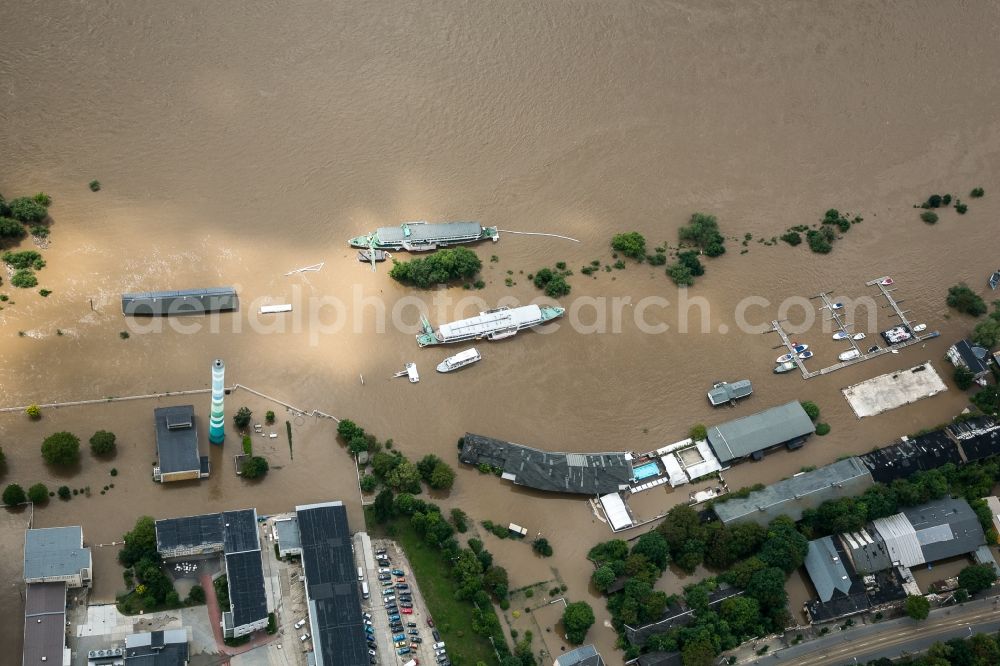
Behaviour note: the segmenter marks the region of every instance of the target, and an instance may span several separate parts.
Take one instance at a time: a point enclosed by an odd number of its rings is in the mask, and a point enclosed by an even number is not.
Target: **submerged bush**
[[[466,248],[443,249],[430,256],[402,262],[393,259],[393,266],[389,276],[402,283],[424,288],[461,279],[468,279],[476,275],[482,267],[481,261],[474,252]]]
[[[630,232],[626,233],[617,234],[612,238],[611,245],[614,250],[627,256],[641,261],[644,257],[646,252],[646,241],[644,237],[637,232]]]
[[[923,211],[920,216],[921,220],[929,224],[934,224],[938,222],[939,218],[937,214],[932,211]]]

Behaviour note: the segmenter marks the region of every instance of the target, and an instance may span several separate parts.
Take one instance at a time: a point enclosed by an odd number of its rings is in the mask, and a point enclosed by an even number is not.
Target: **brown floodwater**
[[[42,190],[54,196],[51,244],[38,277],[51,296],[1,286],[11,299],[0,313],[0,403],[6,406],[207,387],[211,359],[225,358],[228,378],[300,406],[356,420],[414,457],[433,451],[452,461],[458,436],[468,430],[559,451],[648,450],[682,438],[693,422],[713,423],[794,399],[816,400],[834,431],[799,450],[733,469],[726,476],[732,486],[771,481],[948,419],[966,403],[951,383],[948,393],[858,422],[839,391],[854,382],[931,359],[943,375],[946,346],[972,326],[943,305],[946,287],[962,279],[979,289],[995,266],[1000,123],[997,118],[1000,9],[993,3],[731,3],[296,3],[178,2],[140,5],[115,0],[103,4],[24,2],[7,5],[0,27],[2,193],[9,198]],[[47,411],[39,424],[12,413],[0,417],[0,440],[9,461],[3,482],[61,481],[39,463],[38,444],[49,431],[113,429],[122,442],[114,488],[100,497],[111,465],[86,458],[70,485],[91,487],[91,497],[38,510],[36,525],[83,523],[88,541],[102,544],[121,534],[141,512],[165,517],[256,504],[264,513],[330,497],[347,498],[360,525],[351,467],[325,421],[297,422],[294,461],[280,438],[270,454],[282,468],[261,484],[245,484],[230,472],[233,438],[212,454],[216,473],[202,484],[159,488],[147,478],[154,449],[149,401]],[[777,337],[738,331],[736,306],[752,295],[770,301],[746,313],[755,325],[777,318],[782,301],[833,289],[839,298],[871,295],[863,282],[889,273],[915,319],[943,332],[935,341],[809,381],[771,374]],[[561,260],[575,271],[566,305],[592,324],[594,305],[622,298],[620,332],[588,333],[568,324],[481,346],[484,362],[449,376],[432,372],[446,351],[415,347],[413,305],[401,308],[410,330],[378,325],[379,311],[423,302],[436,323],[466,314],[507,296],[526,302],[540,295],[525,275]],[[504,229],[560,233],[582,242],[510,234],[482,249],[484,291],[413,292],[356,263],[346,238],[407,219],[477,219]],[[444,505],[460,505],[474,518],[517,522],[550,538],[570,597],[590,599],[603,623],[607,613],[588,587],[587,549],[610,534],[583,501],[517,490],[464,468]],[[731,241],[689,293],[709,304],[707,329],[682,332],[676,306],[682,297],[659,269],[640,264],[586,278],[578,269],[592,260],[610,261],[609,236],[637,229],[654,245],[675,241],[678,227],[695,210],[713,212]],[[202,328],[143,333],[120,314],[120,292],[237,285],[244,303],[238,314],[175,322]],[[793,225],[814,223],[831,206],[865,216],[826,257],[798,248],[759,244]],[[963,217],[946,210],[934,227],[920,222],[911,206],[933,192],[964,194],[980,184],[988,191]],[[755,395],[735,409],[710,410],[704,395],[713,380],[753,379]],[[797,337],[818,351],[811,368],[830,364],[839,350],[819,321]],[[112,595],[120,580],[111,549],[97,549],[97,597]],[[530,549],[504,549],[504,564],[529,583],[539,575]],[[645,309],[647,321],[669,324],[666,333],[643,332],[634,320],[643,300],[657,295],[672,305]],[[652,515],[687,496],[679,491],[642,499],[641,514]],[[258,303],[296,303],[295,312],[256,324]],[[421,384],[389,379],[409,360],[419,363]],[[607,629],[591,633],[600,650],[612,654],[614,635]],[[227,408],[246,402],[259,414],[268,404],[236,393]],[[193,401],[205,427],[209,398],[197,395]],[[285,277],[287,271],[319,262],[323,270]],[[1,638],[18,646],[20,630],[10,625]]]

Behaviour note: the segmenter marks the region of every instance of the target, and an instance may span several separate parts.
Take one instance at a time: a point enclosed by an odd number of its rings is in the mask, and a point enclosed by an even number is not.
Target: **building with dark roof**
[[[126,636],[126,644],[124,658],[125,666],[186,666],[189,658],[188,637],[186,628],[169,630],[130,634]]]
[[[720,462],[728,464],[750,457],[756,460],[761,459],[766,450],[780,446],[785,446],[791,449],[801,447],[804,442],[815,430],[815,426],[798,401],[793,401],[782,405],[709,428],[707,439]]]
[[[984,377],[989,373],[989,350],[973,345],[968,339],[963,339],[952,345],[946,353],[948,359],[956,368],[964,367],[970,371],[976,379]]]
[[[70,651],[66,644],[66,584],[62,582],[29,583],[26,587],[25,600],[23,648],[22,662],[24,666],[36,666],[43,663],[48,663],[57,666],[69,663]]]
[[[662,618],[654,622],[638,627],[632,627],[625,624],[626,636],[631,644],[642,647],[652,635],[664,633],[675,627],[685,626],[694,620],[694,609],[687,607],[683,600],[667,607]],[[727,599],[744,594],[741,590],[724,585],[709,594],[709,608],[717,610],[715,607]]]
[[[967,461],[976,461],[1000,454],[1000,426],[992,419],[988,417],[979,417],[948,426],[947,430],[951,436],[956,439]]]
[[[870,471],[874,480],[879,483],[888,484],[897,479],[907,478],[918,471],[925,471],[937,468],[947,463],[962,464],[962,457],[954,441],[942,429],[911,438],[905,438],[899,443],[875,450],[858,456]]]
[[[341,501],[296,506],[309,618],[314,650],[310,662],[318,666],[366,666],[369,662],[362,620],[362,613],[351,537],[346,510]]]
[[[476,466],[483,464],[502,469],[502,477],[516,484],[544,491],[592,495],[603,495],[625,489],[633,478],[632,466],[626,453],[553,453],[474,434],[466,433],[460,459],[464,463]]]
[[[683,666],[683,660],[680,652],[665,652],[660,651],[641,654],[634,662],[626,662],[629,663],[636,663],[640,666]]]
[[[804,472],[752,492],[745,498],[731,498],[713,505],[713,510],[722,522],[727,525],[743,522],[755,522],[764,526],[780,515],[785,515],[798,522],[804,510],[817,507],[825,501],[859,495],[874,484],[870,471],[857,457],[851,457],[808,472]]]
[[[267,595],[265,586],[257,522],[256,509],[246,509],[212,514],[160,520],[154,524],[158,551],[163,558],[188,558],[222,553],[225,566],[231,609],[223,613],[221,622],[224,636],[230,638],[243,636],[267,627],[268,616]]]
[[[170,291],[127,293],[121,296],[123,314],[127,316],[171,316],[233,311],[238,310],[239,302],[235,289],[231,287]]]
[[[25,583],[59,582],[69,587],[90,587],[92,583],[92,558],[90,549],[83,546],[82,528],[77,526],[30,529],[25,532],[25,539],[23,565]]]
[[[593,645],[585,645],[578,648],[571,650],[560,655],[554,660],[554,666],[605,666],[604,660]]]
[[[161,482],[169,482],[203,478],[209,476],[208,456],[200,456],[193,405],[184,405],[158,408],[154,409],[154,416],[158,462],[153,471],[154,479]]]
[[[982,545],[986,543],[984,531],[974,511],[965,499],[947,497],[942,499],[904,509],[901,513],[873,521],[872,526],[885,545],[892,563],[909,567],[973,553]]]

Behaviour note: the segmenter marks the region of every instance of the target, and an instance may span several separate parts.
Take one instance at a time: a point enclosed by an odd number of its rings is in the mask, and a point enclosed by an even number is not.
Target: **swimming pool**
[[[633,469],[636,480],[641,480],[650,477],[658,475],[659,471],[658,466],[654,461]]]

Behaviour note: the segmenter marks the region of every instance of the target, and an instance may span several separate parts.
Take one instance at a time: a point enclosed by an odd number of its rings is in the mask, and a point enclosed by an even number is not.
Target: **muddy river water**
[[[0,191],[8,198],[43,190],[53,195],[51,237],[39,283],[52,295],[0,286],[11,297],[0,314],[0,406],[207,388],[212,358],[225,358],[228,378],[302,407],[353,419],[414,457],[433,451],[455,464],[455,442],[466,430],[559,451],[648,450],[682,438],[693,423],[715,423],[794,399],[814,400],[833,431],[798,450],[730,470],[731,486],[766,482],[944,421],[965,405],[942,361],[946,347],[973,323],[944,307],[945,289],[961,279],[980,290],[996,265],[1000,126],[997,116],[1000,11],[994,3],[810,3],[376,2],[50,3],[8,3],[1,22]],[[83,524],[88,542],[107,544],[145,513],[163,517],[255,505],[263,514],[334,496],[348,500],[360,525],[354,470],[334,440],[331,422],[299,417],[291,455],[284,439],[259,441],[278,469],[254,486],[232,475],[230,450],[212,452],[215,474],[203,484],[161,488],[148,479],[154,452],[150,401],[48,410],[37,424],[18,414],[0,414],[0,442],[9,460],[3,482],[63,484],[37,454],[48,433],[69,428],[85,439],[99,427],[117,432],[122,450],[111,464],[85,458],[68,485],[91,488],[91,497],[36,510],[35,525]],[[771,374],[777,338],[751,329],[781,316],[803,325],[795,337],[814,346],[813,370],[832,363],[840,350],[810,297],[827,289],[846,299],[873,295],[864,281],[891,274],[914,319],[942,332],[939,339],[813,380]],[[581,241],[503,234],[499,243],[479,247],[486,289],[415,292],[356,262],[346,238],[412,219],[476,219],[502,229],[559,233]],[[591,599],[601,623],[607,613],[587,585],[586,550],[610,533],[581,499],[541,496],[464,468],[443,504],[462,507],[475,518],[517,522],[550,538],[570,597]],[[484,361],[456,374],[433,373],[445,349],[418,349],[412,336],[421,306],[438,324],[500,303],[540,297],[526,275],[559,260],[573,269],[570,316],[544,331],[479,345]],[[698,209],[717,214],[729,248],[684,295],[658,269],[642,264],[585,277],[578,269],[595,259],[612,263],[608,240],[616,232],[638,230],[654,245],[676,242],[677,228]],[[950,385],[947,393],[859,422],[839,392],[845,385],[931,359]],[[235,285],[243,298],[240,313],[184,321],[128,322],[120,315],[120,292]],[[813,224],[832,206],[865,217],[827,255],[761,242],[797,224]],[[911,206],[933,192],[965,194],[976,185],[988,190],[963,217],[948,209],[934,226],[922,223]],[[704,394],[714,380],[752,379],[755,393],[737,408],[710,409]],[[112,548],[96,553],[97,598],[111,598],[121,583]],[[512,586],[531,583],[539,568],[527,548],[509,550]],[[662,490],[641,505],[651,516],[682,498]],[[892,322],[879,302],[859,329],[874,333]],[[416,386],[390,377],[408,361],[417,362],[423,380]],[[207,395],[155,404],[195,402],[206,447]],[[247,403],[258,414],[274,405],[237,391],[226,407]],[[294,303],[292,315],[257,316],[260,303]],[[13,622],[0,629],[6,644],[20,644],[20,628]],[[610,629],[591,634],[603,652],[613,652]],[[322,271],[285,276],[285,272],[320,262]]]

